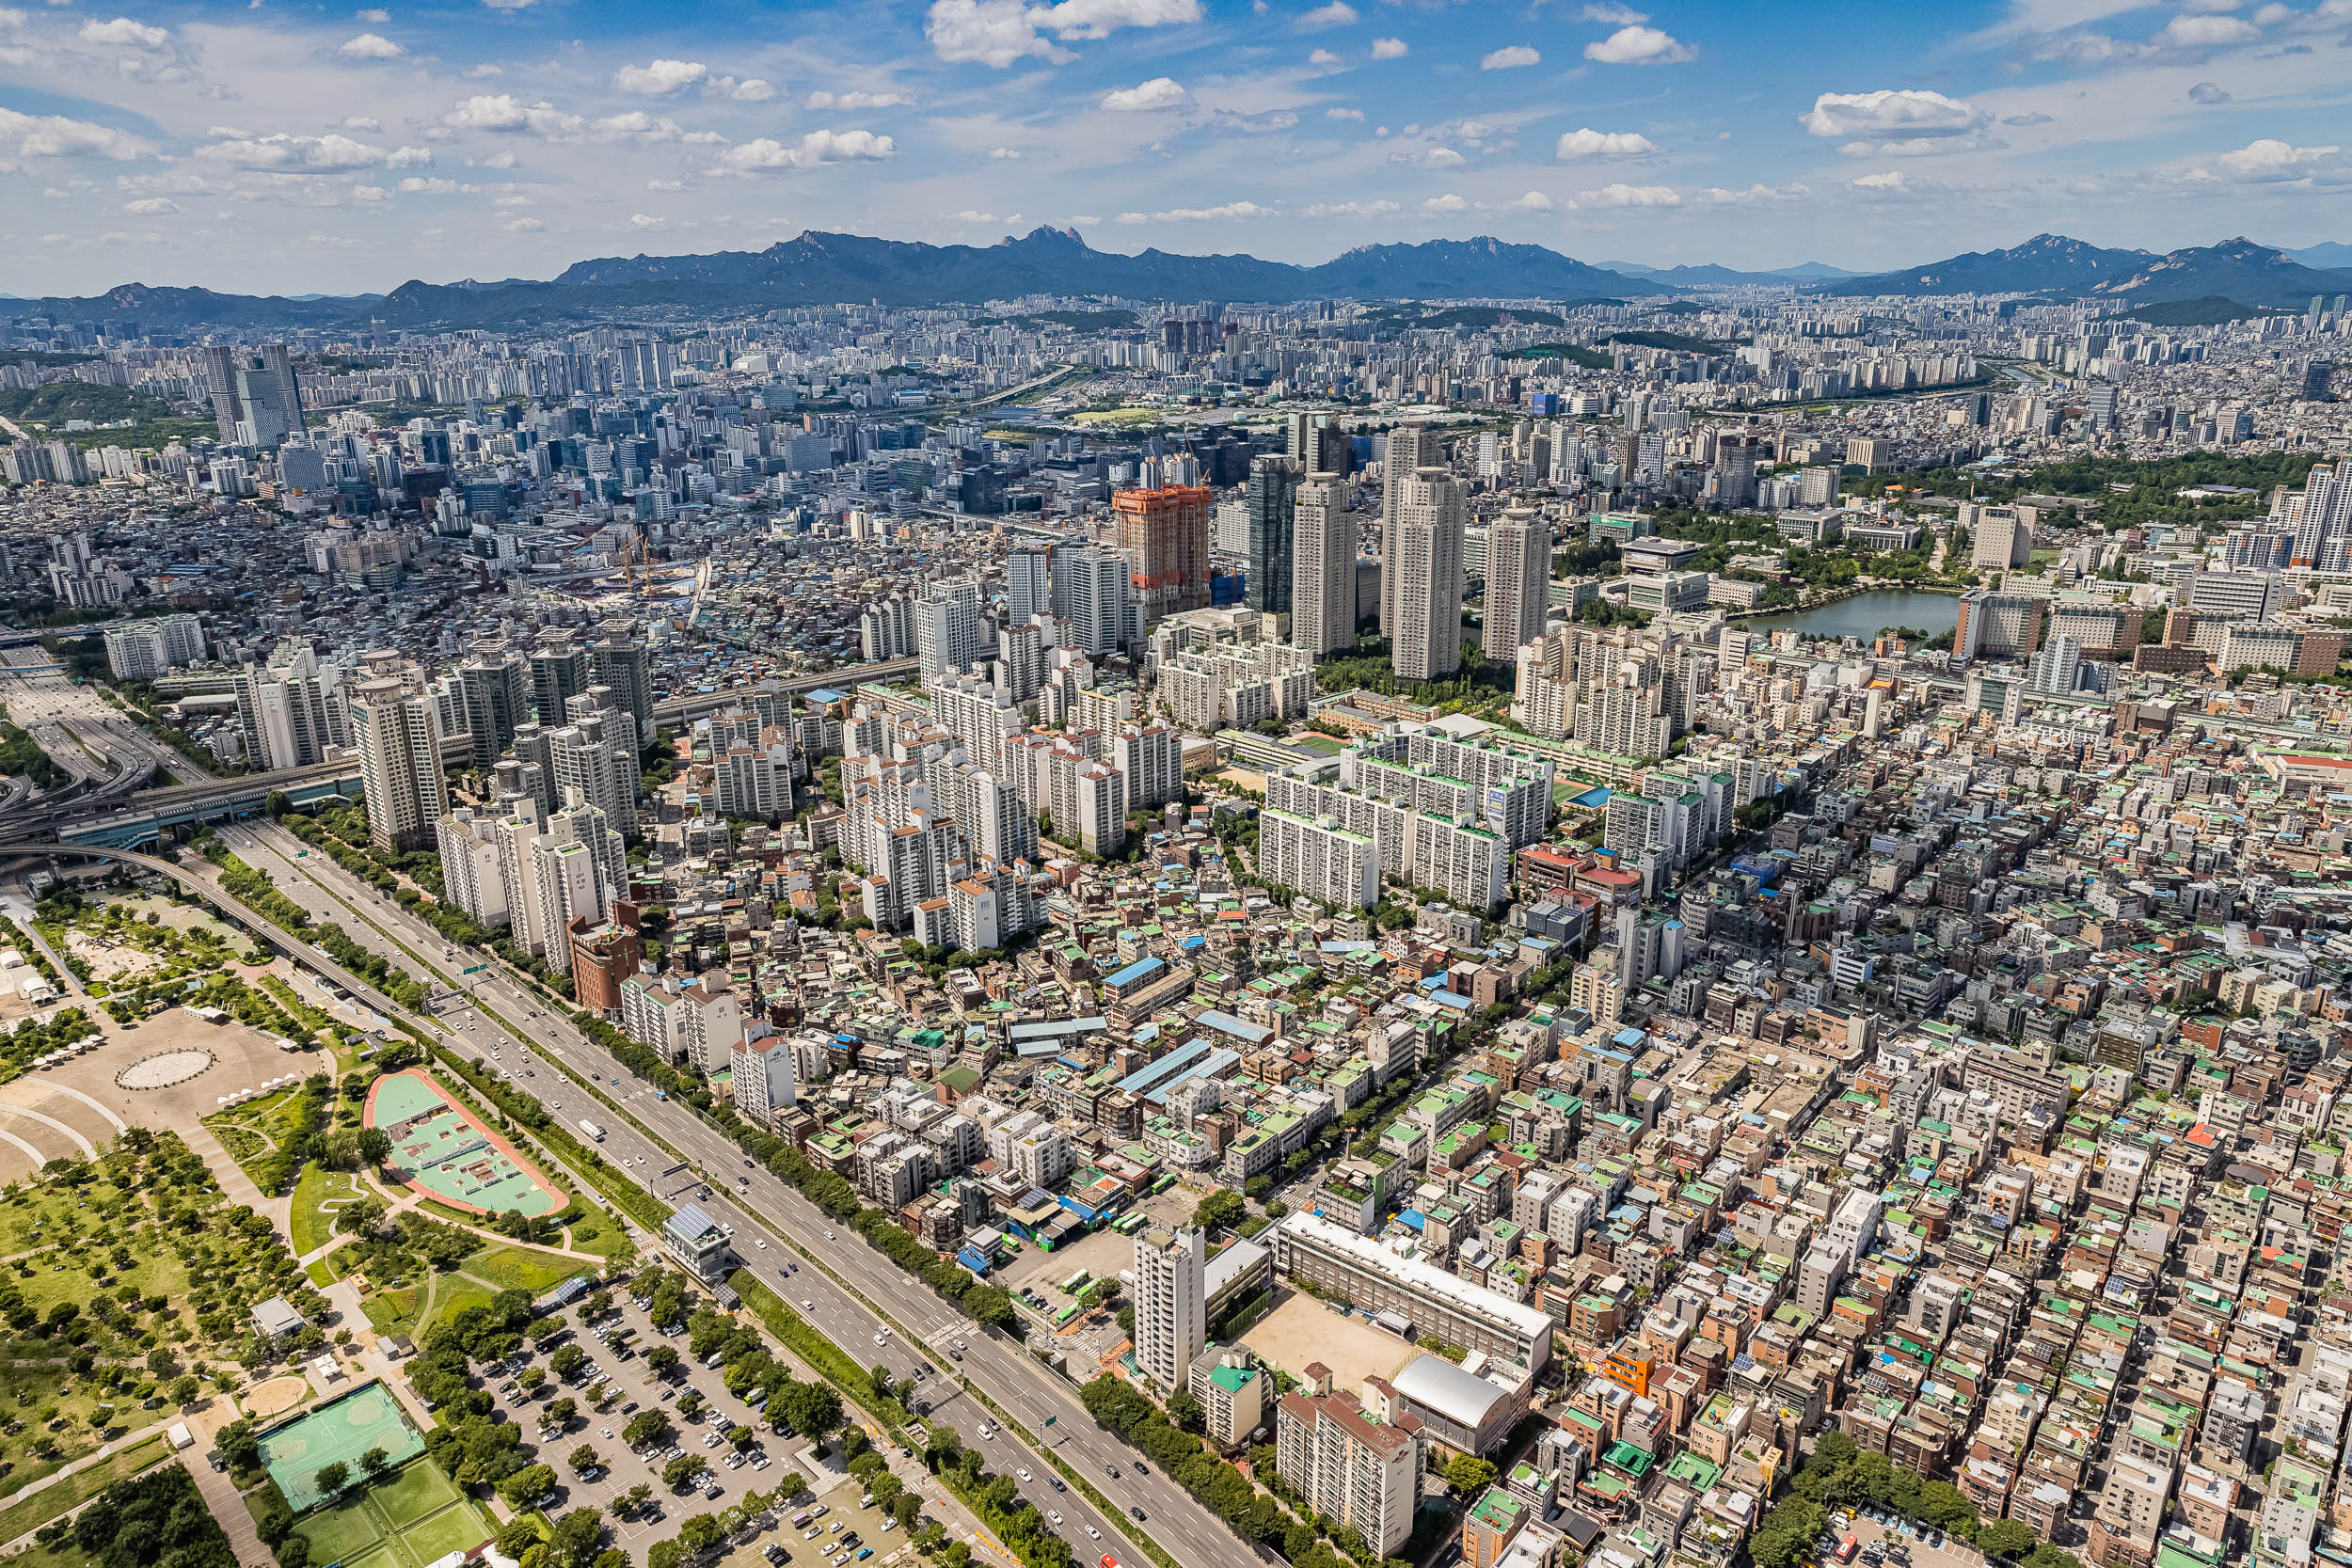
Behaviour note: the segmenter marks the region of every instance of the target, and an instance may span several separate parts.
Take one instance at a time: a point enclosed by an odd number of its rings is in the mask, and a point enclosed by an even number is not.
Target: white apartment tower
[[[1394,484],[1395,510],[1385,526],[1394,541],[1388,553],[1395,574],[1394,613],[1390,631],[1392,673],[1401,680],[1426,681],[1450,677],[1459,669],[1462,599],[1462,549],[1468,502],[1460,483],[1446,470],[1426,467]]]
[[[1134,1257],[1135,1347],[1138,1368],[1164,1389],[1183,1388],[1191,1363],[1204,1353],[1206,1340],[1205,1242],[1203,1230],[1193,1227],[1172,1231],[1155,1226],[1136,1233]]]
[[[359,758],[372,842],[387,849],[421,848],[434,844],[437,821],[448,810],[447,789],[441,768],[433,703],[429,697],[413,694],[398,680],[379,680],[362,683],[355,691],[349,713]]]
[[[1513,508],[1488,529],[1482,646],[1489,661],[1511,661],[1520,647],[1543,634],[1549,580],[1550,528],[1547,519],[1532,509]]]
[[[1391,638],[1395,637],[1398,495],[1405,482],[1423,467],[1441,467],[1444,459],[1438,433],[1429,427],[1409,424],[1390,431],[1383,463],[1382,586],[1380,630]]]
[[[1357,603],[1357,520],[1347,506],[1347,483],[1340,476],[1319,473],[1309,476],[1295,491],[1293,536],[1292,641],[1315,657],[1352,650],[1356,642]]]

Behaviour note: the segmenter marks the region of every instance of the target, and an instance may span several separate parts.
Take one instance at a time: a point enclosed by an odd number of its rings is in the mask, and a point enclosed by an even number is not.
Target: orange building
[[[1112,499],[1118,528],[1118,546],[1129,564],[1133,594],[1143,608],[1146,624],[1180,611],[1206,608],[1210,602],[1210,554],[1213,516],[1213,491],[1205,486],[1169,485],[1154,490],[1133,488],[1115,492]]]

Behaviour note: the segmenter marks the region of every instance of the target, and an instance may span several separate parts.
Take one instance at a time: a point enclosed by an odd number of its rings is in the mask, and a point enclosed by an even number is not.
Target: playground
[[[421,1458],[331,1507],[309,1515],[296,1528],[310,1544],[310,1561],[323,1568],[424,1568],[455,1552],[472,1552],[494,1534],[476,1506],[465,1498],[430,1458]]]
[[[304,1513],[324,1500],[315,1481],[318,1470],[331,1464],[342,1463],[354,1481],[361,1478],[360,1457],[371,1449],[382,1449],[389,1465],[397,1466],[424,1450],[423,1440],[405,1418],[393,1395],[379,1382],[373,1382],[260,1438],[265,1467],[296,1514]],[[336,1560],[330,1554],[314,1558],[323,1564]]]
[[[513,1148],[421,1071],[410,1069],[379,1077],[371,1086],[365,1124],[387,1132],[394,1146],[387,1175],[452,1206],[485,1215],[516,1211],[531,1218],[561,1210],[566,1200]]]

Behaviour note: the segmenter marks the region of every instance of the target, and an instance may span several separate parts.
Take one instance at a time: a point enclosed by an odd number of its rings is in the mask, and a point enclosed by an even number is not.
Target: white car
[[[813,1304],[811,1300],[807,1298],[802,1298],[800,1305],[803,1309],[813,1309]]]
[[[1016,1474],[1019,1480],[1025,1483],[1034,1481],[1035,1477],[1024,1466],[1016,1469]]]
[[[755,1243],[757,1248],[761,1250],[766,1250],[768,1244],[764,1239],[755,1239]]]
[[[886,1342],[886,1335],[878,1332],[874,1337],[874,1343],[878,1346],[883,1346]]]
[[[1098,1541],[1102,1539],[1101,1533],[1096,1528],[1089,1524],[1085,1527],[1088,1534],[1092,1539]]]
[[[1050,1522],[1058,1528],[1065,1523],[1063,1516],[1057,1512],[1049,1510],[1046,1514]]]

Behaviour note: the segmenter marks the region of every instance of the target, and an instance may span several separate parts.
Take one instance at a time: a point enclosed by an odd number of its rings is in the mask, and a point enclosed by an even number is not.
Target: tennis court
[[[334,1508],[323,1509],[306,1517],[297,1528],[310,1544],[310,1560],[314,1568],[424,1568],[453,1552],[470,1552],[494,1534],[476,1506],[467,1500],[429,1458],[422,1458]]]
[[[262,1456],[271,1476],[297,1515],[308,1511],[323,1500],[314,1480],[319,1469],[341,1462],[355,1481],[361,1476],[360,1457],[372,1449],[383,1449],[389,1465],[397,1465],[423,1451],[423,1440],[406,1419],[392,1394],[379,1382],[373,1382],[261,1438]],[[313,1559],[323,1564],[335,1559],[325,1556]]]
[[[371,1088],[365,1124],[385,1131],[393,1142],[391,1164],[399,1179],[438,1199],[480,1212],[497,1214],[515,1210],[531,1218],[557,1211],[565,1201],[510,1148],[422,1073],[412,1069],[380,1077]]]

